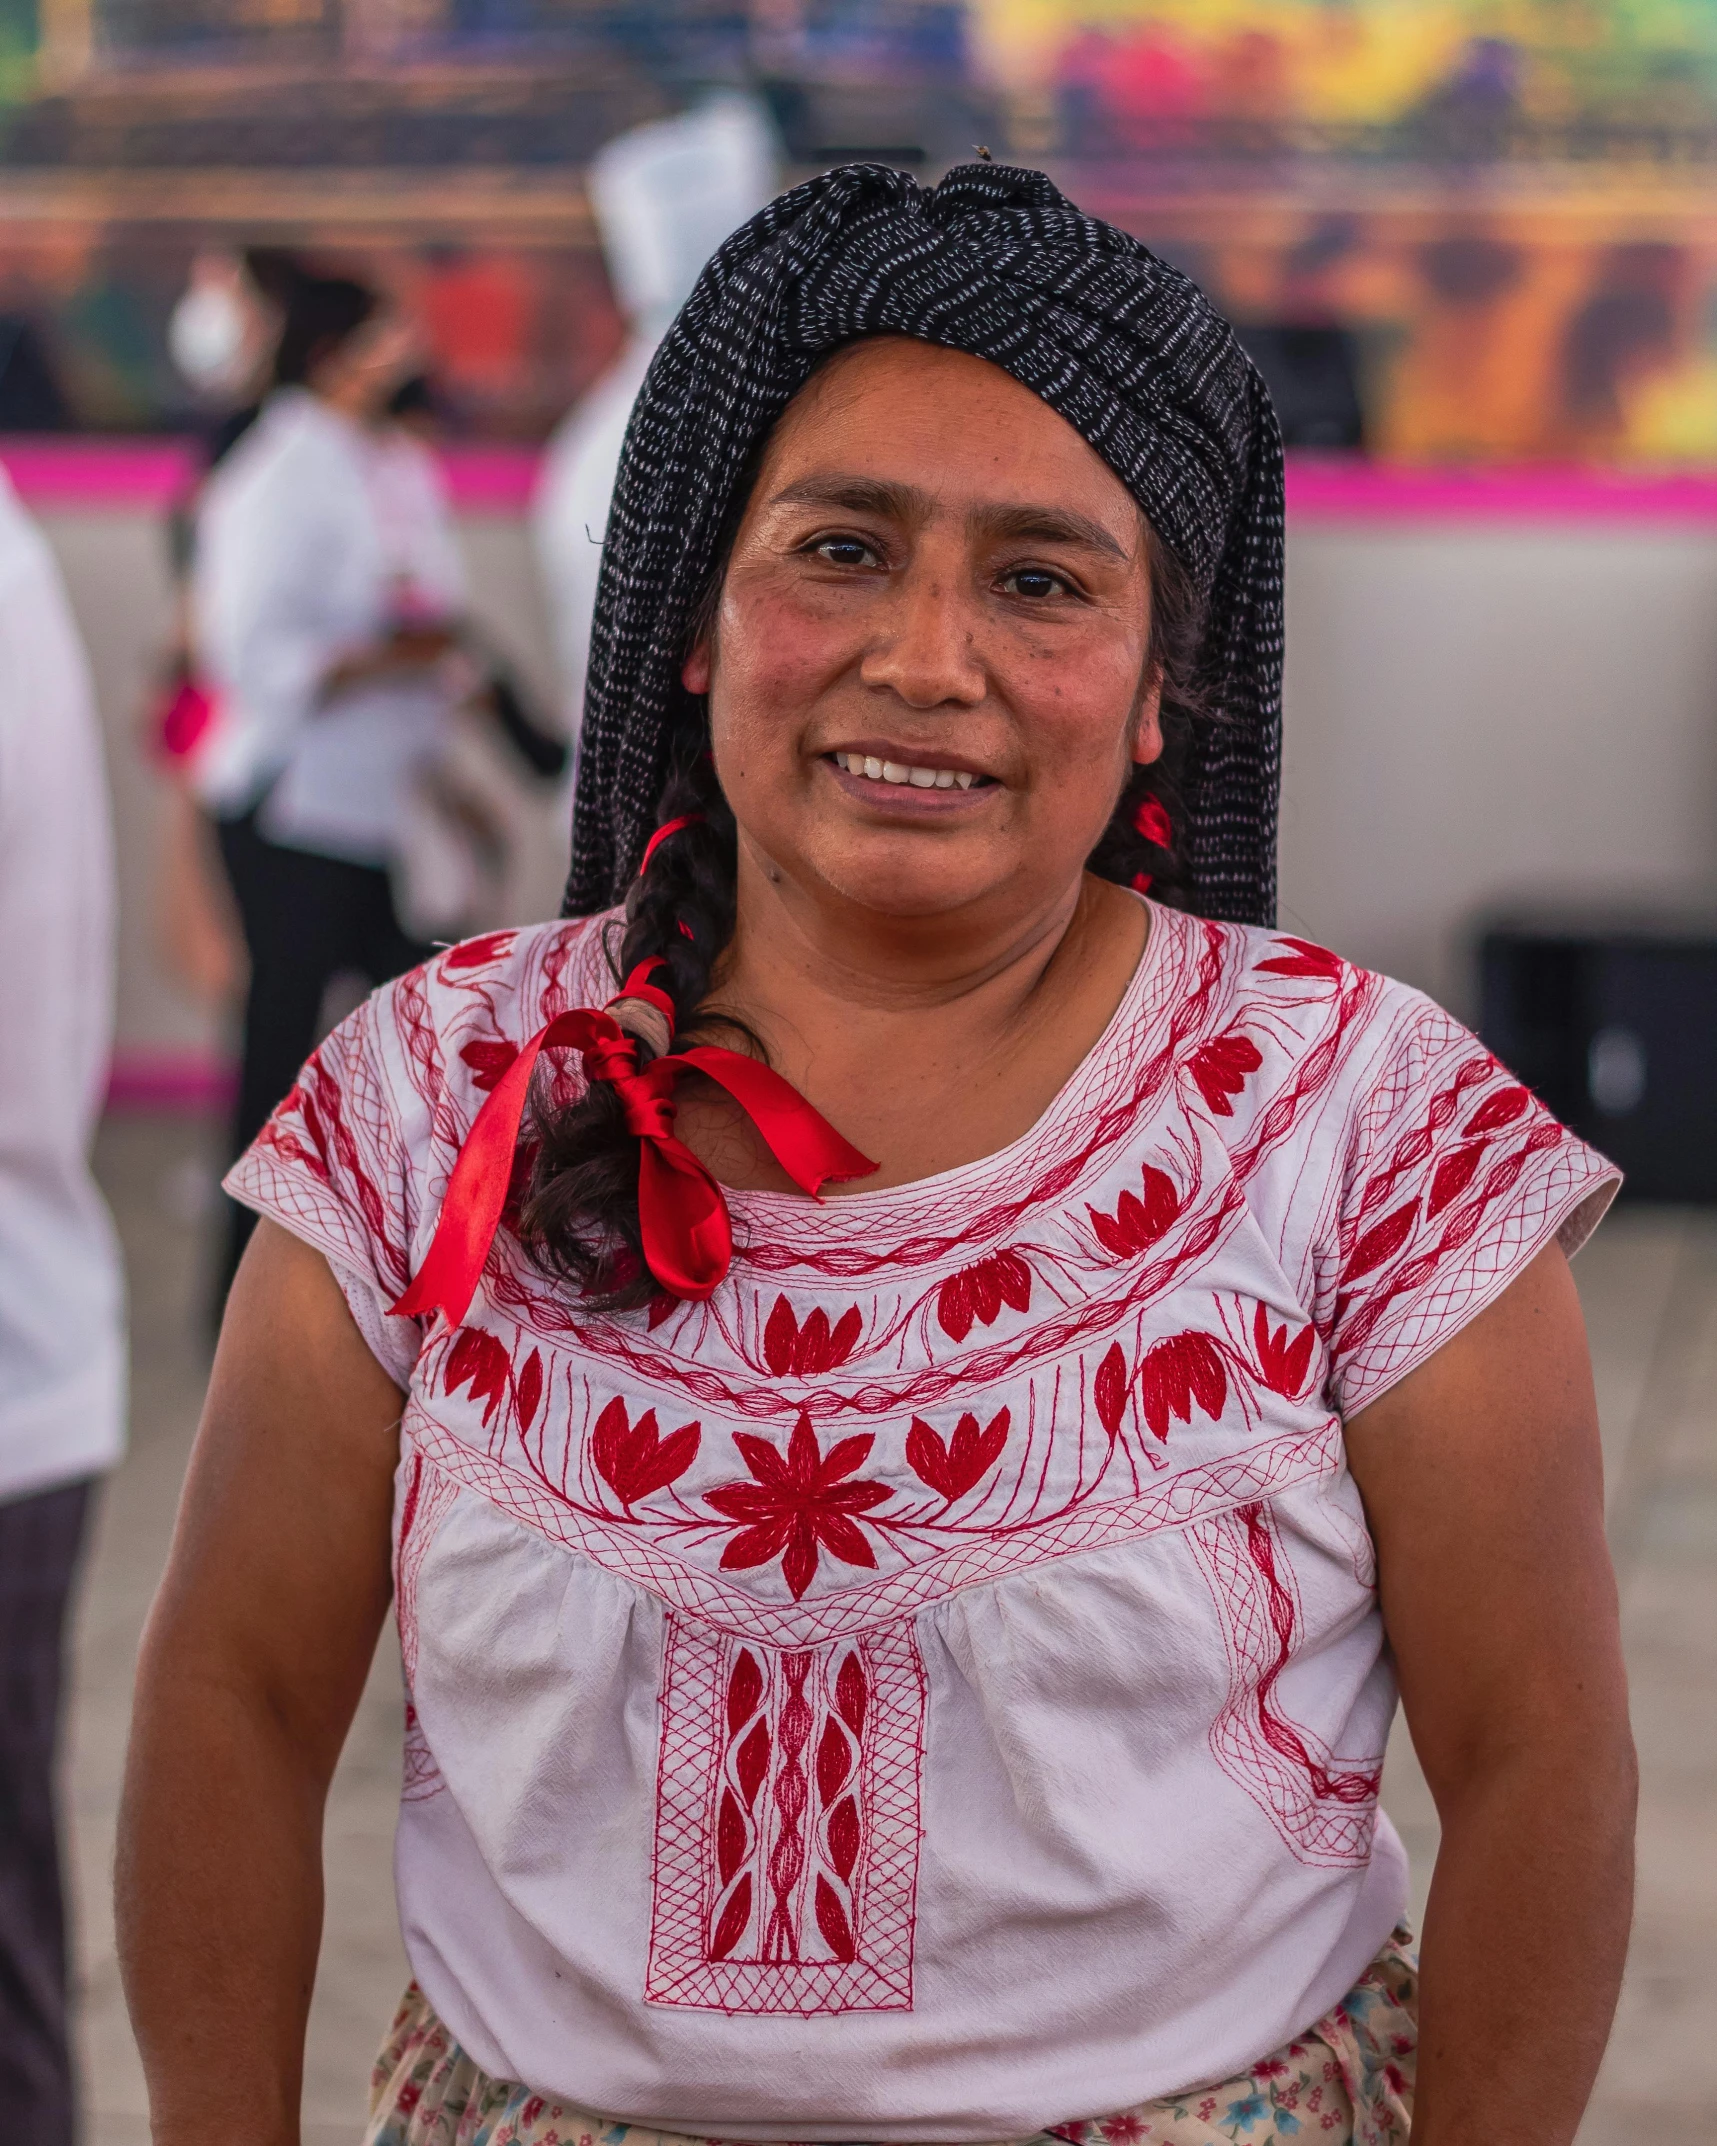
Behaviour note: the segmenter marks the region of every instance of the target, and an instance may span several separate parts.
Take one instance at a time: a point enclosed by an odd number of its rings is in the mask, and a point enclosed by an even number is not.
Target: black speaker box
[[[1616,924],[1544,918],[1494,919],[1480,936],[1481,1032],[1486,1043],[1557,1115],[1626,1171],[1626,1193],[1634,1198],[1685,1203],[1717,1203],[1717,914]]]

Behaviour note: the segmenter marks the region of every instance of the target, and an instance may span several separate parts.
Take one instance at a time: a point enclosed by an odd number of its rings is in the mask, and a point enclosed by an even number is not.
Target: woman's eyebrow
[[[929,509],[929,498],[920,488],[857,475],[831,474],[803,478],[772,495],[769,505],[801,505],[877,515],[902,520],[920,518]]]
[[[1096,521],[1070,509],[1047,505],[991,505],[974,509],[968,519],[975,533],[991,539],[1012,540],[1025,539],[1081,546],[1127,562],[1132,555],[1111,532]]]

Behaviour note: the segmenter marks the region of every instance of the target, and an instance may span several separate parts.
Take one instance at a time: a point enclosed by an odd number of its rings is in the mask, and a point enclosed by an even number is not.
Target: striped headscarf
[[[840,346],[869,335],[906,335],[996,363],[1062,415],[1114,469],[1205,598],[1205,630],[1191,685],[1212,719],[1199,723],[1182,781],[1191,908],[1208,918],[1273,923],[1283,624],[1283,485],[1280,437],[1264,386],[1227,325],[1188,278],[1112,227],[1080,213],[1041,173],[977,162],[955,168],[932,190],[884,166],[849,165],[779,197],[726,241],[708,265],[654,358],[631,420],[609,520],[593,632],[566,914],[591,914],[621,899],[652,831],[675,734],[698,715],[677,677],[690,621],[707,582],[733,498],[764,435],[819,361]]]

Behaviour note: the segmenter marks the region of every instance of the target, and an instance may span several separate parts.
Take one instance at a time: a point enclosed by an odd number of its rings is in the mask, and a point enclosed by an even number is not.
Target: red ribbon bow
[[[700,1301],[710,1296],[728,1272],[732,1254],[731,1220],[721,1189],[705,1166],[674,1134],[674,1086],[680,1072],[693,1069],[714,1080],[740,1103],[789,1177],[814,1197],[825,1183],[866,1176],[879,1167],[853,1147],[783,1078],[751,1058],[719,1047],[700,1046],[638,1066],[638,1042],[606,1011],[583,1009],[559,1015],[529,1040],[489,1095],[456,1161],[432,1243],[416,1275],[390,1310],[398,1315],[427,1315],[440,1308],[453,1326],[462,1322],[483,1269],[505,1204],[520,1124],[537,1057],[546,1048],[575,1048],[582,1052],[587,1079],[608,1081],[616,1090],[627,1127],[640,1139],[638,1204],[645,1262],[659,1283],[676,1297]],[[672,1000],[644,980],[659,962],[652,961],[629,976],[619,997],[645,999],[672,1017]]]

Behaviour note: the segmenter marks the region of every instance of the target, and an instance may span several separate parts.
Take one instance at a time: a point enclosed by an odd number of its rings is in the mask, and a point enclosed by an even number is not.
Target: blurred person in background
[[[245,964],[243,939],[211,823],[197,796],[193,778],[198,756],[210,741],[216,703],[195,669],[191,651],[190,582],[198,505],[209,477],[257,420],[272,374],[274,353],[291,293],[308,272],[296,256],[279,248],[202,248],[193,259],[188,283],[168,322],[168,347],[175,366],[195,397],[197,461],[190,482],[167,516],[167,535],[174,596],[169,635],[141,717],[146,752],[168,781],[159,851],[158,920],[167,966],[197,1000],[224,1011],[243,987]]]
[[[111,830],[101,740],[84,653],[52,555],[0,474],[0,2132],[9,2146],[72,2146],[74,2113],[67,2036],[67,1949],[53,1783],[67,1609],[94,1481],[122,1452],[125,1406],[122,1282],[114,1229],[89,1169],[89,1147],[105,1083],[112,1024],[114,902]]]
[[[349,972],[379,983],[415,965],[428,949],[401,924],[390,878],[410,778],[444,743],[457,696],[445,673],[466,591],[445,488],[433,453],[390,416],[392,398],[422,367],[414,325],[370,287],[351,279],[307,276],[288,293],[272,368],[272,390],[256,422],[208,481],[198,516],[192,581],[193,655],[216,712],[194,765],[193,787],[215,826],[248,957],[242,1058],[233,1132],[235,1153],[255,1135],[313,1044],[328,984]],[[223,1286],[249,1233],[249,1216],[232,1207]]]
[[[685,115],[635,128],[607,144],[592,162],[586,185],[615,294],[628,324],[627,341],[615,361],[560,424],[547,449],[533,513],[533,533],[559,664],[568,734],[576,741],[581,720],[596,587],[620,450],[638,389],[661,338],[717,245],[775,194],[780,150],[763,104],[748,96],[724,93]]]

